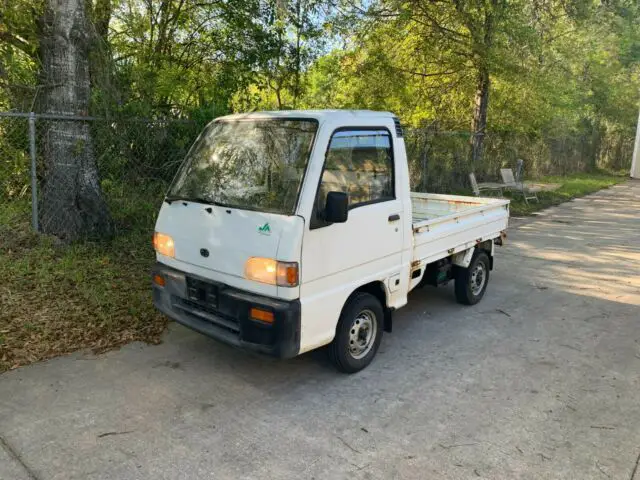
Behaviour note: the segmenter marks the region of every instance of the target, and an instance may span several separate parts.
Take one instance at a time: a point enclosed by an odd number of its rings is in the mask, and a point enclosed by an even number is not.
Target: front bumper
[[[153,285],[153,301],[156,308],[175,321],[203,334],[229,344],[282,358],[292,358],[300,352],[300,300],[288,301],[269,298],[234,288],[227,285],[174,269],[158,262],[153,269],[153,275],[160,275],[164,278],[165,286]],[[274,321],[271,325],[249,318],[249,311],[253,306],[274,312]]]

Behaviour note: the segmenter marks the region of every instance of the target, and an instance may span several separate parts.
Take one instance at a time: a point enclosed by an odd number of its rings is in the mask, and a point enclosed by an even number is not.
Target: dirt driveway
[[[464,308],[454,303],[452,288],[425,289],[412,294],[409,306],[397,313],[393,334],[385,336],[376,362],[355,377],[336,374],[319,353],[281,362],[236,351],[175,325],[160,346],[133,345],[102,356],[74,355],[0,375],[0,478],[5,479],[332,479],[535,479],[639,479],[640,429],[640,182],[631,182],[555,208],[510,230],[509,245],[499,250],[487,297],[476,307]]]

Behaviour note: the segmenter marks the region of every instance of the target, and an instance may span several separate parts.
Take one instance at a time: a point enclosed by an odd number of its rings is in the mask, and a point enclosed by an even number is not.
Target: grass
[[[150,272],[154,259],[149,231],[140,230],[115,237],[111,242],[91,242],[63,245],[53,237],[31,233],[29,224],[30,214],[28,206],[20,203],[0,205],[0,270],[3,274],[0,294],[0,372],[45,359],[83,349],[101,352],[137,340],[158,344],[168,321],[154,309],[151,299]]]
[[[539,192],[538,195],[539,202],[531,201],[526,205],[521,195],[507,193],[511,198],[510,210],[512,216],[529,216],[540,210],[568,201],[572,199],[584,196],[625,181],[629,177],[625,174],[610,173],[602,171],[591,173],[587,173],[575,174],[563,177],[555,176],[549,176],[538,179],[531,182],[536,183],[561,184],[561,186],[556,190],[548,192]]]
[[[112,204],[112,211],[118,214],[117,222],[127,233],[119,235],[109,242],[87,242],[64,246],[51,237],[31,233],[29,205],[23,201],[0,205],[0,271],[3,275],[0,291],[0,372],[63,354],[84,349],[102,352],[136,340],[158,344],[168,321],[153,308],[151,297],[150,270],[155,258],[150,243],[151,226],[159,205],[151,199],[158,198],[157,193],[138,193],[117,196],[122,204]],[[539,194],[540,202],[527,205],[519,198],[512,199],[511,210],[513,215],[531,215],[536,211],[610,186],[625,180],[625,176],[601,172],[563,177],[547,177],[536,181],[543,183],[561,183],[559,190]]]

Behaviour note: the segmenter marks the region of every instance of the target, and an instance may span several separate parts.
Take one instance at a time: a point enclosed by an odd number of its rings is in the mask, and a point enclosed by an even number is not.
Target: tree
[[[251,0],[238,0],[231,3],[214,0],[193,1],[179,0],[122,0],[112,8],[113,26],[109,36],[109,45],[113,54],[117,80],[117,90],[113,92],[114,104],[126,114],[145,117],[186,116],[195,111],[204,111],[218,115],[230,112],[233,95],[244,90],[254,77],[261,53],[268,49],[264,32],[265,27],[261,22],[261,3]]]
[[[13,108],[21,110],[27,110],[32,107],[36,91],[37,57],[37,38],[34,19],[41,14],[41,7],[40,2],[32,2],[28,0],[11,0],[11,9],[8,0],[0,0],[0,44],[0,109]]]
[[[470,60],[476,71],[476,85],[474,97],[473,116],[471,124],[472,137],[471,142],[471,159],[473,163],[479,162],[482,155],[482,148],[487,125],[487,116],[489,101],[493,47],[496,35],[500,28],[506,12],[507,0],[482,0],[474,2],[467,2],[460,0],[454,0],[455,9],[468,33],[469,40],[468,47],[470,54]]]
[[[66,241],[72,241],[83,237],[111,235],[113,226],[107,206],[101,191],[92,140],[88,123],[84,121],[51,120],[47,122],[42,139],[45,167],[40,223],[43,231],[54,235]],[[44,13],[40,21],[39,43],[40,49],[42,94],[40,101],[40,111],[47,114],[60,115],[88,115],[90,100],[89,48],[90,38],[84,0],[46,0]]]
[[[394,111],[406,125],[464,133],[441,147],[443,153],[456,151],[441,162],[442,171],[465,177],[469,168],[494,170],[500,161],[482,151],[496,146],[484,142],[486,132],[515,134],[536,140],[544,151],[550,138],[572,136],[575,155],[586,168],[600,165],[603,154],[625,159],[623,146],[635,124],[640,76],[640,4],[635,0],[239,0],[84,0],[84,20],[78,21],[79,0],[0,0],[13,8],[0,8],[0,109],[30,110],[36,97],[43,112],[87,113],[112,118],[144,117],[161,120],[177,117],[208,121],[211,117],[236,111],[281,108],[363,108]],[[84,213],[78,229],[92,231],[89,211],[102,209],[89,132],[77,130],[78,125],[50,123],[42,151],[46,156],[45,201],[42,214],[55,206],[54,195],[63,191],[62,205],[73,204]],[[86,181],[83,188],[53,188],[68,167],[56,159],[73,152],[73,165]],[[135,156],[148,139],[130,133],[118,154]],[[63,62],[73,62],[80,75],[54,70]],[[87,50],[91,51],[89,58],[89,86],[84,88]],[[48,18],[48,27],[37,30],[34,18]],[[65,224],[54,217],[42,224]],[[62,150],[63,136],[72,146]],[[52,47],[63,45],[64,55]],[[100,156],[108,166],[112,157]],[[555,161],[550,154],[544,160],[550,164]],[[97,218],[96,226],[110,223]],[[508,157],[519,147],[510,146]],[[161,155],[152,162],[163,163]],[[470,129],[472,139],[465,144]]]
[[[264,16],[264,49],[259,56],[258,78],[264,79],[264,85],[275,94],[278,109],[289,108],[297,108],[303,92],[303,77],[305,71],[321,49],[323,29],[318,23],[319,18],[327,18],[327,14],[322,12],[323,3],[317,0],[268,1]]]
[[[423,68],[409,71],[412,75],[427,77],[467,77],[471,74],[474,85],[471,118],[471,159],[475,164],[481,160],[484,136],[486,132],[491,76],[500,57],[496,52],[496,41],[499,36],[509,36],[509,22],[506,21],[508,10],[513,17],[521,6],[518,1],[496,0],[453,0],[447,1],[413,0],[399,2],[393,0],[383,3],[391,10],[383,10],[387,16],[391,11],[402,26],[402,30],[409,33],[414,39],[412,43],[417,57],[424,61]]]

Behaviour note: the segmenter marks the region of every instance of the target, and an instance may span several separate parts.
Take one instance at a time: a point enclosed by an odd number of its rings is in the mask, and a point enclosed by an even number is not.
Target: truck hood
[[[251,211],[186,201],[177,200],[170,203],[163,203],[156,224],[156,231],[170,235],[174,239],[175,249],[175,261],[187,263],[211,271],[243,279],[245,263],[251,257],[264,257],[287,261],[299,261],[301,236],[304,222],[301,217],[279,215],[270,213]],[[284,236],[288,240],[280,242]],[[216,279],[216,275],[211,275],[212,279]]]

